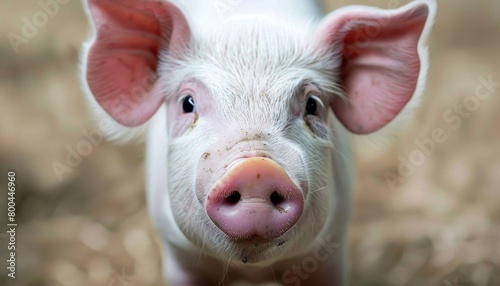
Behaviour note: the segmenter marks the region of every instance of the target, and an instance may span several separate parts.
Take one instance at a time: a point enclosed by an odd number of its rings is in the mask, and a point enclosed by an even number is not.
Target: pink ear
[[[383,10],[372,8],[356,6],[352,8],[335,11],[325,19],[319,31],[321,42],[335,55],[339,55],[342,59],[342,64],[340,68],[340,83],[346,91],[347,101],[339,97],[335,97],[332,102],[332,108],[340,121],[353,133],[364,134],[373,132],[384,126],[398,115],[414,94],[416,89],[421,67],[421,62],[419,52],[419,40],[428,18],[430,8],[427,3],[420,2],[411,4],[398,10]]]
[[[87,60],[86,77],[90,88],[98,103],[118,122],[126,126],[136,126],[142,124],[152,116],[163,102],[164,97],[159,88],[157,68],[160,52],[176,53],[188,42],[190,34],[188,25],[182,13],[175,6],[168,2],[159,1],[123,0],[88,0],[90,11],[95,24],[96,36],[90,47]]]

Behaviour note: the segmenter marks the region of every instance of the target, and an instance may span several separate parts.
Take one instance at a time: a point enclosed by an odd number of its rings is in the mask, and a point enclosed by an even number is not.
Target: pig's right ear
[[[90,89],[96,100],[111,117],[121,124],[127,126],[137,126],[148,120],[158,109],[164,100],[158,79],[158,68],[160,53],[174,54],[187,45],[190,38],[190,31],[186,19],[180,10],[171,3],[162,1],[134,0],[87,0],[89,11],[95,27],[95,35],[91,42],[85,63],[87,68],[85,76]]]
[[[418,0],[396,10],[385,10],[361,6],[355,6],[335,11],[326,17],[320,27],[318,34],[322,46],[338,60],[338,82],[346,92],[347,101],[338,96],[332,99],[332,108],[338,118],[347,129],[356,134],[365,134],[373,132],[386,125],[398,115],[423,83],[425,77],[427,65],[427,53],[424,44],[425,38],[434,18],[436,8],[434,0]]]

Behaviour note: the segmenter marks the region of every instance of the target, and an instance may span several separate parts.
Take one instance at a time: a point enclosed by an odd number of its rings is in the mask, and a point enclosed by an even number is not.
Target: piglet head
[[[168,204],[161,200],[155,201],[156,209],[169,205],[177,226],[188,240],[213,256],[238,262],[265,264],[311,246],[320,232],[335,232],[332,217],[336,215],[338,191],[335,186],[333,162],[344,161],[342,152],[336,149],[337,136],[346,136],[339,121],[353,133],[364,134],[378,130],[396,117],[410,100],[422,81],[426,57],[420,40],[433,8],[429,1],[418,1],[397,10],[383,10],[358,6],[335,11],[318,24],[297,23],[292,20],[261,17],[238,17],[223,19],[222,24],[189,25],[181,11],[169,2],[129,0],[89,0],[89,7],[97,31],[87,54],[86,77],[90,89],[97,101],[117,122],[129,126],[137,126],[148,120],[162,104],[166,105],[168,149]]]

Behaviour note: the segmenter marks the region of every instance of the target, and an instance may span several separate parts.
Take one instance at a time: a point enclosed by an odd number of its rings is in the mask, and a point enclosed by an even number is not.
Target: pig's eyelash
[[[185,98],[189,96],[193,96],[193,92],[189,91],[186,91],[181,93],[182,95],[177,99],[177,103],[178,103],[182,102]]]
[[[321,97],[319,97],[315,95],[310,95],[310,98],[314,99],[317,103],[319,103],[322,108],[323,108],[324,110],[325,106],[323,102],[320,98]]]

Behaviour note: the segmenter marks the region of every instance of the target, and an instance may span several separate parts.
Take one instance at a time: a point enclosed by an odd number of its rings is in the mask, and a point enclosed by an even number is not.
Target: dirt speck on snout
[[[205,159],[205,160],[209,158],[211,154],[209,152],[205,152],[203,155],[203,159]]]
[[[287,213],[287,210],[282,207],[280,207],[278,206],[277,208],[280,213]]]

